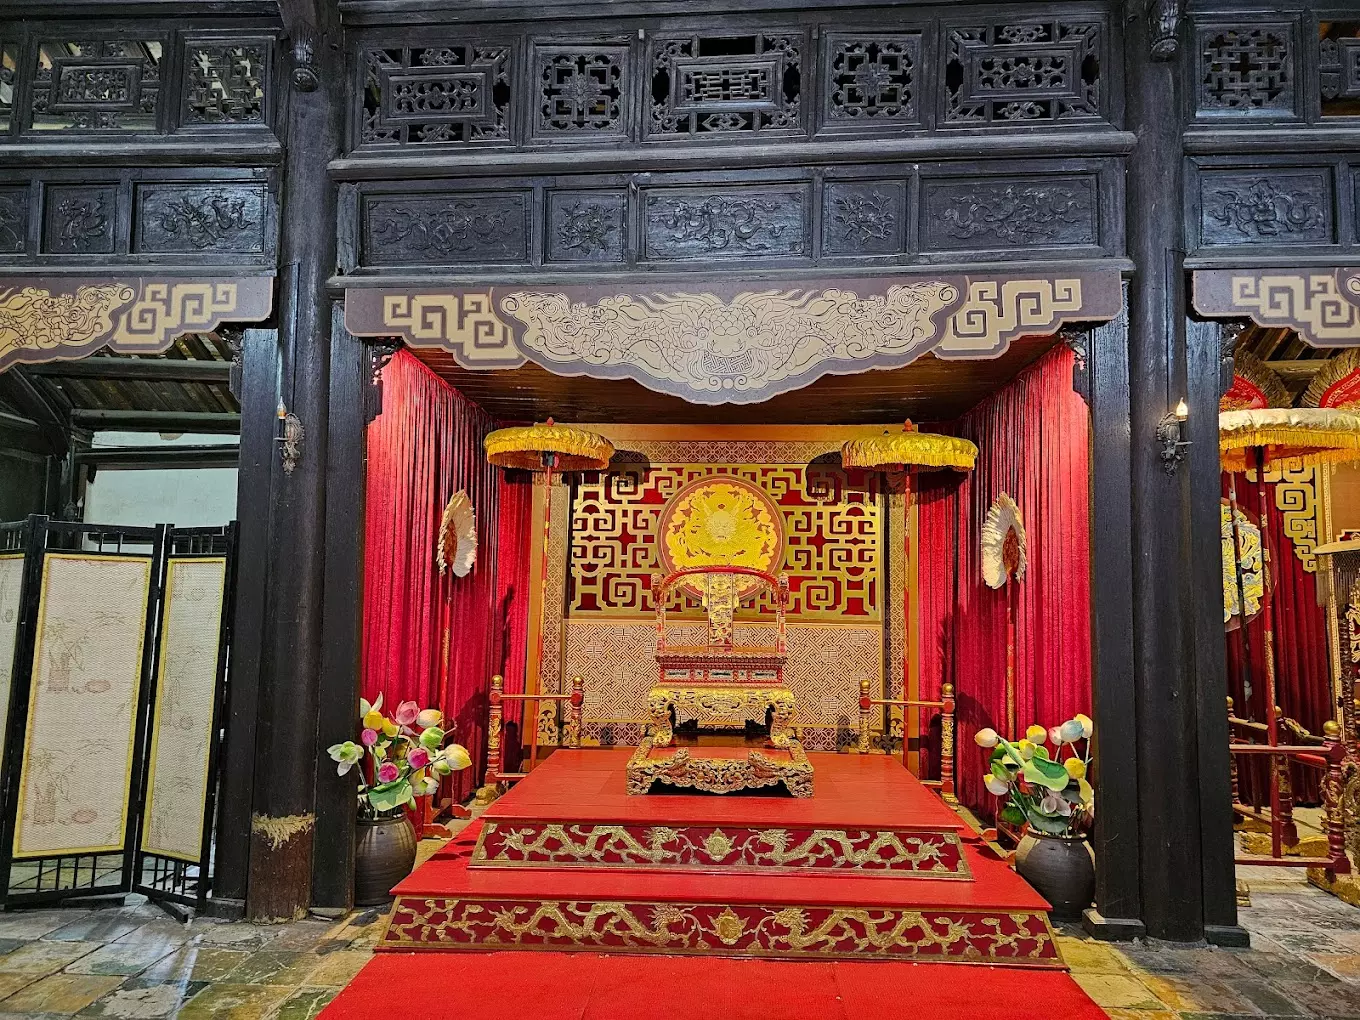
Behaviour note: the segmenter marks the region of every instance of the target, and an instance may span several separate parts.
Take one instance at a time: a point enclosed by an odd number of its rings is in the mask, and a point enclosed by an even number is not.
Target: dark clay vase
[[[412,872],[415,861],[417,842],[412,824],[403,812],[393,817],[359,818],[357,822],[355,872],[355,906],[369,906],[383,904],[392,899],[390,889]]]
[[[1031,831],[1021,841],[1015,853],[1016,871],[1052,904],[1051,916],[1056,919],[1070,920],[1080,918],[1082,913],[1091,903],[1094,894],[1095,876],[1093,855],[1084,837],[1055,836]]]

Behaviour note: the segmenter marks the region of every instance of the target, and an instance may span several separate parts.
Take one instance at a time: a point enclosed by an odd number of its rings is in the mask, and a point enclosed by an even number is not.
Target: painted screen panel
[[[153,727],[148,799],[142,837],[142,851],[194,862],[199,860],[204,819],[226,569],[225,557],[176,559],[169,561]]]
[[[23,554],[7,554],[0,557],[0,762],[3,757],[12,682],[13,662],[19,622],[21,586],[24,560]]]
[[[14,847],[15,857],[119,851],[124,847],[147,608],[152,566],[150,557],[49,553],[45,558]]]

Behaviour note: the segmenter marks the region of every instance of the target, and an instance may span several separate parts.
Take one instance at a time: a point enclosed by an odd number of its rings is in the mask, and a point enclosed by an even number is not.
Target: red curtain
[[[528,472],[508,471],[501,473],[500,486],[497,586],[498,621],[494,671],[504,677],[506,692],[523,693],[526,689],[527,652],[530,639],[528,625],[530,585],[538,575],[532,560],[533,500],[532,476]],[[523,702],[504,702],[504,716],[515,728],[512,733],[508,728],[505,746],[508,769],[518,768],[515,758],[523,742],[513,739],[519,732]]]
[[[1060,344],[957,422],[954,432],[975,442],[980,449],[976,470],[961,477],[942,471],[917,478],[918,534],[917,565],[922,699],[938,698],[942,681],[953,682],[957,701],[957,773],[960,800],[989,817],[995,802],[982,785],[984,756],[972,741],[982,727],[1006,730],[1006,590],[987,589],[981,575],[981,529],[990,505],[1002,491],[1009,493],[1020,507],[1027,533],[1028,570],[1017,591],[1016,646],[1016,704],[1019,729],[1035,721],[1049,727],[1091,708],[1089,454],[1089,410],[1072,388],[1074,352]],[[926,746],[938,742],[938,723],[921,735]]]
[[[1285,529],[1283,514],[1272,509],[1269,514],[1268,541],[1274,624],[1277,702],[1284,715],[1296,720],[1312,732],[1320,735],[1324,722],[1333,718],[1325,607],[1320,605],[1315,573],[1306,572]],[[1242,639],[1236,628],[1226,634],[1228,684],[1237,717],[1263,722],[1266,718],[1266,692],[1264,646],[1264,617],[1259,613],[1246,627],[1252,696],[1245,697]],[[1239,756],[1239,790],[1245,801],[1259,805],[1268,800],[1264,761],[1251,762]],[[1297,766],[1293,770],[1293,788],[1296,799],[1310,804],[1319,801],[1319,771]],[[1238,506],[1254,524],[1258,522],[1259,502],[1256,485],[1240,474],[1237,479]],[[1266,484],[1267,505],[1276,507],[1275,484]],[[1280,743],[1290,743],[1287,733],[1281,733]],[[1223,491],[1226,498],[1228,490],[1225,475]]]
[[[403,349],[383,371],[383,411],[368,428],[362,690],[369,701],[382,692],[387,707],[406,699],[441,709],[452,725],[453,739],[469,749],[474,767],[453,775],[450,790],[456,801],[466,797],[479,785],[484,769],[487,692],[496,661],[502,619],[496,572],[501,534],[498,506],[500,479],[483,455],[482,440],[496,426],[488,415],[428,370],[418,359]],[[466,489],[474,508],[478,529],[478,558],[472,573],[462,579],[438,573],[435,545],[444,508],[453,491]]]

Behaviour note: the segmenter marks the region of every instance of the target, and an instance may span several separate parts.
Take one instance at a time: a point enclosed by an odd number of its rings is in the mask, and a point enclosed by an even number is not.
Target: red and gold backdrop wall
[[[667,503],[686,483],[711,475],[736,475],[766,492],[782,516],[785,540],[781,568],[790,578],[788,683],[798,699],[801,738],[808,749],[829,750],[852,743],[858,720],[858,682],[863,679],[899,698],[903,690],[908,572],[905,563],[905,515],[902,494],[885,493],[881,474],[840,468],[839,447],[846,438],[881,431],[881,427],[719,427],[590,425],[619,448],[612,470],[566,478],[553,485],[548,587],[531,608],[530,633],[542,626],[545,638],[542,674],[550,685],[579,674],[587,680],[583,739],[587,744],[630,745],[642,740],[647,689],[656,679],[654,610],[650,590],[651,573],[660,570],[658,526]],[[766,598],[758,597],[742,605],[736,632],[737,643],[768,642],[774,615]],[[703,643],[705,623],[697,601],[668,606],[672,643]],[[535,517],[541,521],[546,487],[537,485]],[[531,652],[529,676],[538,674]]]

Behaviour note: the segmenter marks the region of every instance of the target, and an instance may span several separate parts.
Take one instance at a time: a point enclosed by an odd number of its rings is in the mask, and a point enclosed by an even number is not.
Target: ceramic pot
[[[390,889],[408,875],[414,867],[417,843],[414,828],[403,812],[394,816],[358,819],[356,830],[355,873],[355,906],[369,906],[382,904],[392,900]]]
[[[1076,920],[1092,902],[1095,884],[1094,857],[1084,837],[1070,837],[1036,833],[1031,830],[1020,842],[1015,855],[1016,871],[1052,904],[1051,916],[1056,919]]]

